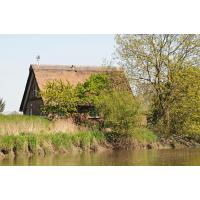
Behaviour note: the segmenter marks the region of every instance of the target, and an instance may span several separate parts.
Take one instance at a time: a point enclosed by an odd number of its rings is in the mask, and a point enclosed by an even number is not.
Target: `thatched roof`
[[[113,67],[105,68],[107,67],[89,66],[85,66],[77,65],[79,66],[65,65],[31,65],[32,68],[40,90],[42,90],[47,82],[48,81],[59,80],[64,81],[62,82],[67,81],[73,85],[77,85],[79,82],[83,82],[90,77],[91,74],[115,71],[123,72],[123,69],[118,67]]]
[[[25,108],[27,101],[31,83],[32,83],[33,79],[35,79],[39,88],[39,90],[43,90],[46,83],[52,81],[56,80],[60,80],[64,82],[67,81],[73,85],[77,85],[79,82],[83,82],[89,78],[91,74],[101,73],[118,72],[124,75],[124,79],[126,79],[123,69],[119,67],[108,67],[92,66],[74,65],[76,66],[70,65],[30,65],[29,74],[29,76],[26,85],[20,108],[20,112],[21,111]]]

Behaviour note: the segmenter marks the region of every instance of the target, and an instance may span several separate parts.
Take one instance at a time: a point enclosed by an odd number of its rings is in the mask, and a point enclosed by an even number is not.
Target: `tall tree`
[[[157,35],[116,35],[117,51],[118,57],[121,63],[126,69],[130,79],[132,81],[138,86],[143,86],[142,88],[150,94],[151,98],[151,104],[153,101],[153,108],[152,117],[155,123],[162,117],[166,118],[164,123],[169,123],[168,117],[169,101],[171,101],[170,97],[173,91],[174,86],[173,86],[175,78],[174,74],[180,70],[184,69],[188,67],[196,67],[200,66],[200,35],[193,35],[189,34],[185,35],[171,34],[159,34]]]

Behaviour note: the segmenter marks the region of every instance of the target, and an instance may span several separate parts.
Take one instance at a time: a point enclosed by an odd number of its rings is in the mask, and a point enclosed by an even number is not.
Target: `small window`
[[[89,118],[99,118],[99,116],[97,111],[94,107],[90,109],[89,112]]]

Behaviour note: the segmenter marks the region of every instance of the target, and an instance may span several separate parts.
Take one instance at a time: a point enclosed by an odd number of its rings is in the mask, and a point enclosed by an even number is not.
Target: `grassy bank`
[[[0,152],[4,154],[4,155],[9,154],[15,154],[15,155],[24,153],[25,154],[29,154],[34,155],[39,154],[44,155],[50,153],[64,152],[63,153],[72,151],[76,150],[81,151],[97,151],[99,148],[108,147],[104,135],[100,132],[95,131],[91,132],[80,132],[74,135],[70,134],[63,133],[51,134],[30,134],[8,135],[0,135]]]
[[[45,133],[58,133],[62,132],[63,133],[74,133],[89,130],[84,127],[79,126],[74,123],[72,119],[62,119],[54,121],[51,121],[43,117],[37,116],[14,115],[13,115],[0,115],[0,135],[18,135],[22,133],[40,134]]]
[[[96,151],[102,148],[110,149],[111,147],[114,149],[128,149],[132,148],[136,149],[143,148],[148,148],[148,145],[151,144],[156,143],[158,139],[156,135],[152,132],[145,128],[134,128],[130,134],[125,135],[121,135],[117,133],[95,131],[90,128],[76,125],[73,121],[68,120],[64,120],[50,121],[42,117],[34,116],[12,115],[4,116],[6,115],[0,115],[0,152],[4,154],[29,154],[33,155],[38,154],[44,155],[48,153],[66,152],[79,151]]]
[[[112,132],[105,134],[106,140],[107,141],[112,145],[114,149],[127,149],[125,150],[132,149],[142,149],[157,148],[156,144],[159,142],[159,139],[156,134],[148,129],[143,127],[138,127],[140,128],[134,128],[129,134],[125,134],[113,133]]]

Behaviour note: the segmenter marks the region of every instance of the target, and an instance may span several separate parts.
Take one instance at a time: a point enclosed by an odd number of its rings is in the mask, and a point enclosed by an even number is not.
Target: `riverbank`
[[[153,149],[158,149],[156,150],[163,149],[174,149],[195,148],[200,148],[200,138],[198,137],[194,137],[187,135],[156,135],[155,133],[147,131],[147,129],[138,129],[138,134],[132,135],[128,137],[126,136],[117,137],[116,139],[112,139],[111,143],[114,150],[132,150]],[[149,135],[147,137],[146,133],[147,134]]]
[[[102,132],[96,130],[92,130],[92,127],[82,126],[76,124],[70,119],[50,121],[42,117],[32,116],[26,116],[12,115],[6,116],[0,115],[0,159],[3,159],[7,157],[14,157],[20,155],[27,157],[38,155],[43,157],[49,154],[67,154],[77,152],[93,152],[106,151],[129,150],[154,149],[174,149],[200,147],[200,141],[199,137],[171,135],[160,136],[146,128],[142,127],[133,129],[133,134],[126,135],[121,135],[117,133],[113,133],[109,130],[102,130]]]
[[[59,155],[76,153],[89,152],[99,152],[110,151],[127,150],[129,151],[134,150],[155,149],[153,150],[170,149],[199,148],[200,146],[200,140],[195,139],[187,136],[177,136],[173,135],[171,136],[159,137],[153,140],[139,140],[134,137],[122,137],[109,141],[109,137],[104,133],[97,131],[87,131],[85,132],[79,132],[75,134],[63,133],[33,134],[5,135],[0,135],[0,158],[1,160],[8,157],[25,156],[23,157],[39,156],[44,157],[50,155]]]
[[[112,149],[111,145],[108,142],[107,143],[103,133],[96,131],[89,131],[87,132],[81,132],[74,134],[61,133],[43,134],[31,134],[9,135],[4,135],[0,136],[0,158],[3,159],[10,156],[14,157],[19,155],[30,156],[37,155],[44,156],[50,154],[63,154],[73,152],[86,152],[94,151],[92,152],[101,151]]]

